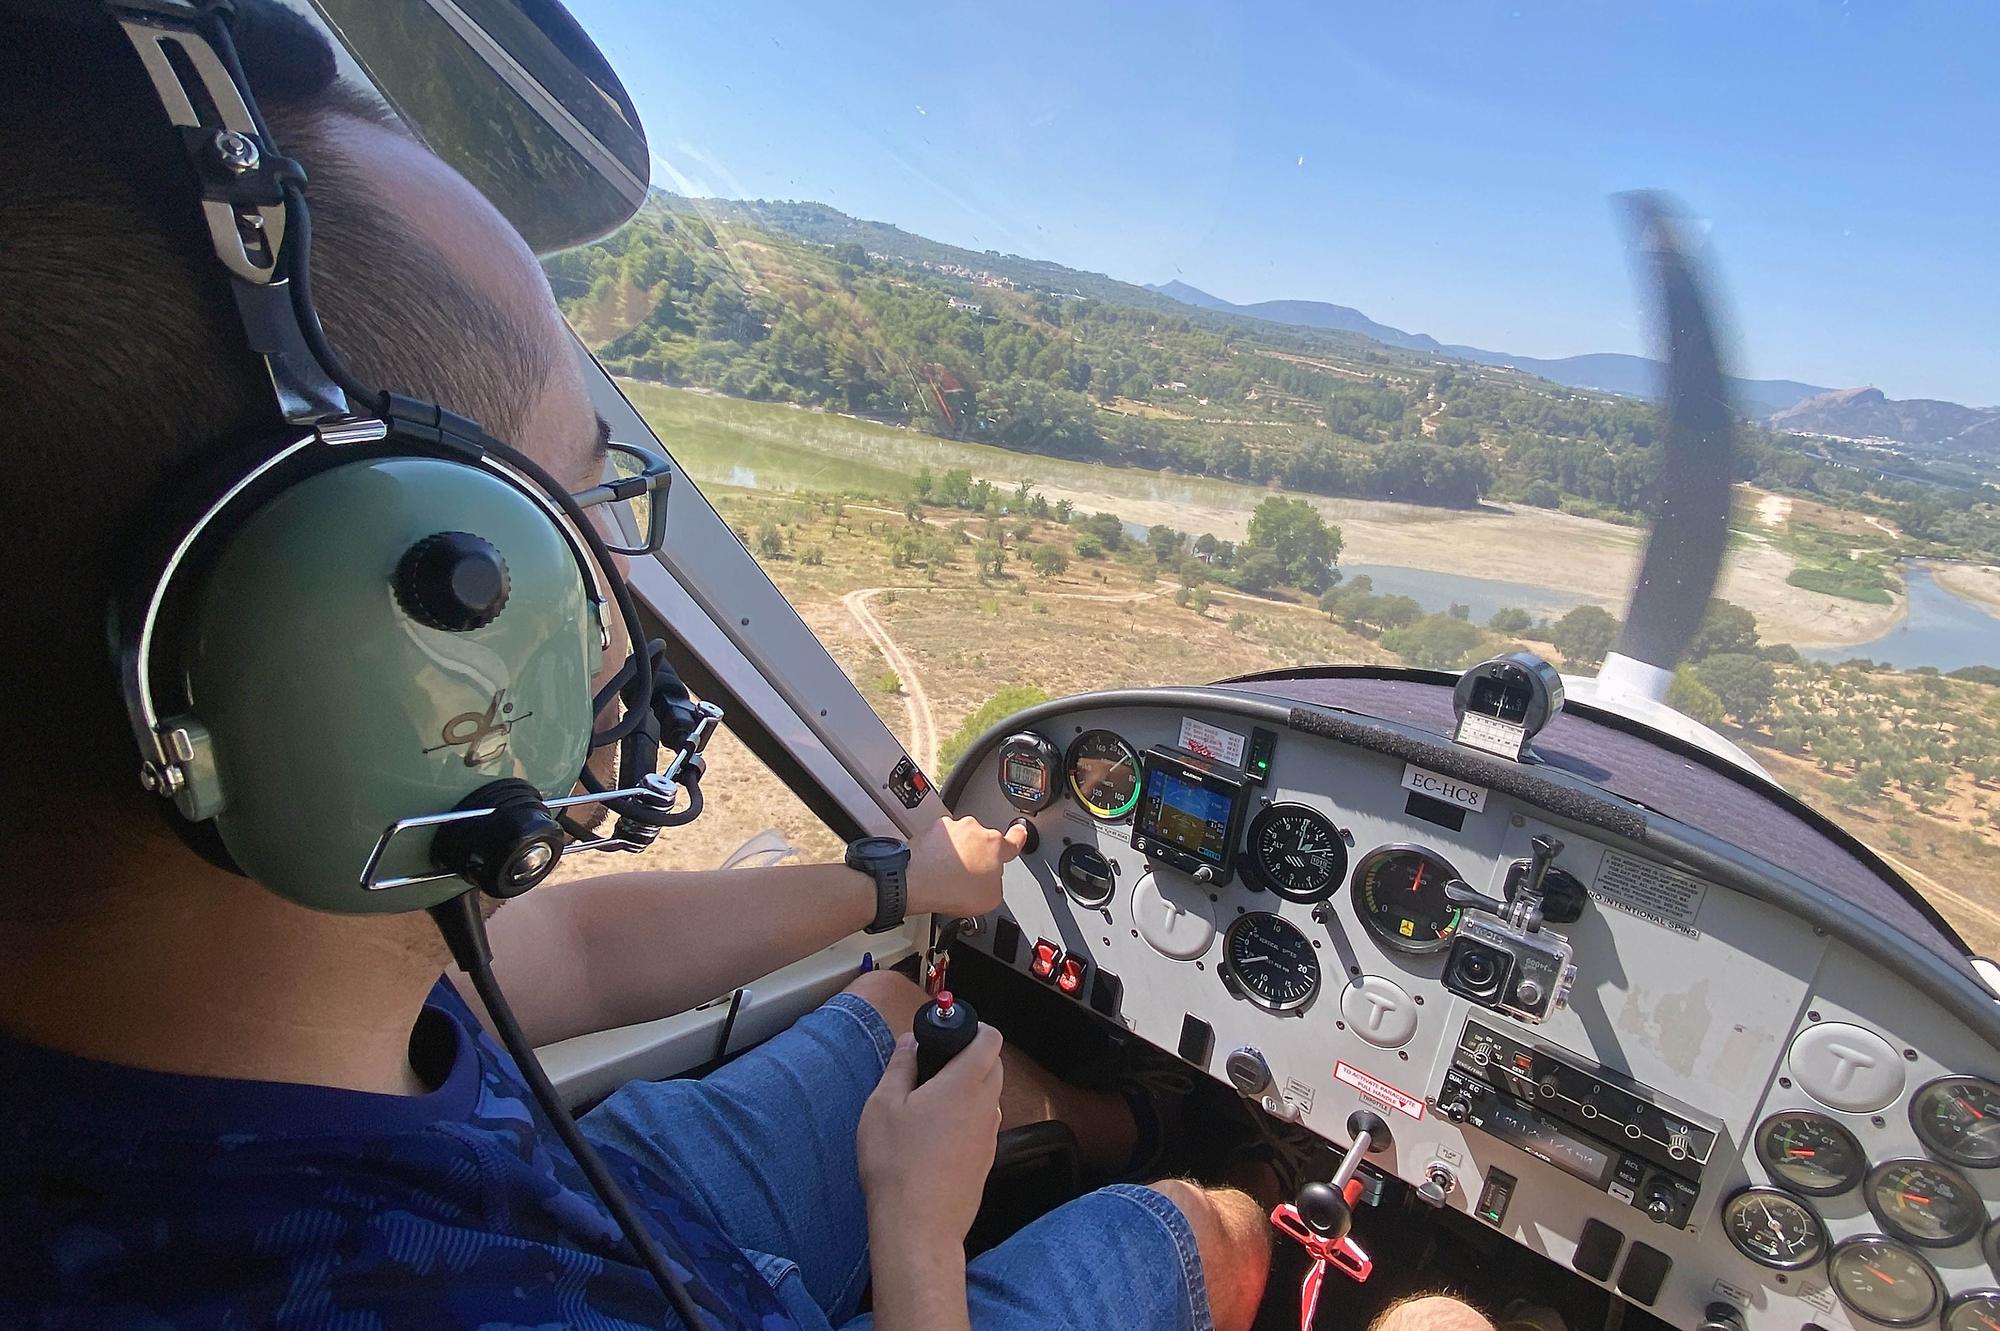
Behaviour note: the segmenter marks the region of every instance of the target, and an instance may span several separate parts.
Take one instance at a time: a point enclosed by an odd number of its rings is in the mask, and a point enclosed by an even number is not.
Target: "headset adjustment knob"
[[[399,605],[412,618],[429,627],[448,632],[468,632],[489,625],[504,609],[511,589],[507,564],[493,543],[472,533],[449,531],[428,535],[411,546],[400,559],[392,582]]]

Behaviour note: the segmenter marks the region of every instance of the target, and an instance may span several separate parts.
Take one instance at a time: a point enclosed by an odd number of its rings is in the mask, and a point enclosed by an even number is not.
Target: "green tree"
[[[977,738],[1014,713],[1047,701],[1048,693],[1033,686],[1013,686],[997,692],[964,720],[956,731],[940,745],[938,753],[940,766],[950,769]]]
[[[1489,627],[1497,632],[1511,636],[1523,634],[1533,626],[1532,616],[1524,609],[1513,607],[1505,607],[1495,612],[1489,621]]]
[[[949,505],[964,507],[970,503],[973,485],[970,471],[965,469],[950,469],[945,472],[937,483],[937,494],[939,502]]]
[[[1186,539],[1183,533],[1165,524],[1156,524],[1148,529],[1147,544],[1157,563],[1166,564],[1180,554]]]
[[[785,548],[783,534],[775,526],[765,525],[758,530],[757,542],[760,553],[767,559],[778,559],[783,557]]]
[[[1411,666],[1438,669],[1461,669],[1473,663],[1484,651],[1488,639],[1482,630],[1466,621],[1447,614],[1426,616],[1416,622],[1385,632],[1380,640],[1384,647],[1400,656]]]
[[[1052,579],[1066,571],[1069,562],[1068,557],[1061,547],[1053,544],[1038,546],[1030,558],[1030,564],[1037,576],[1044,580]]]
[[[1556,621],[1551,628],[1551,642],[1571,665],[1600,665],[1615,643],[1619,628],[1617,619],[1597,605],[1584,605],[1573,609]]]
[[[935,486],[935,480],[929,466],[923,466],[918,469],[912,480],[912,493],[918,501],[928,500]]]
[[[1261,501],[1252,516],[1244,544],[1246,549],[1268,551],[1276,561],[1286,582],[1316,594],[1325,587],[1342,548],[1341,532],[1327,524],[1314,507],[1302,499],[1273,496]]]
[[[1709,602],[1700,625],[1687,653],[1688,659],[1698,661],[1709,656],[1724,653],[1748,654],[1757,652],[1759,648],[1757,623],[1752,612],[1743,607],[1716,597]]]
[[[1714,692],[1695,675],[1691,667],[1684,665],[1675,671],[1666,699],[1668,705],[1698,723],[1711,727],[1721,724],[1724,719],[1725,708]]]
[[[1260,593],[1285,580],[1285,570],[1274,552],[1264,549],[1249,551],[1237,564],[1234,580],[1239,589],[1253,594]]]
[[[1695,675],[1714,695],[1725,709],[1744,725],[1754,724],[1771,700],[1775,685],[1775,673],[1772,664],[1746,653],[1720,653],[1706,658],[1694,665]]]

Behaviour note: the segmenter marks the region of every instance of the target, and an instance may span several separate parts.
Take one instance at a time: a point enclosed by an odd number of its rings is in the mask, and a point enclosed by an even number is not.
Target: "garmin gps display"
[[[1155,748],[1145,755],[1143,780],[1135,818],[1133,847],[1195,876],[1203,882],[1227,882],[1245,802],[1245,785],[1240,777],[1219,770],[1176,750]]]
[[[1218,863],[1224,858],[1231,801],[1228,796],[1190,781],[1169,770],[1159,770],[1148,791],[1150,820],[1156,836],[1174,847],[1194,854],[1211,863]]]

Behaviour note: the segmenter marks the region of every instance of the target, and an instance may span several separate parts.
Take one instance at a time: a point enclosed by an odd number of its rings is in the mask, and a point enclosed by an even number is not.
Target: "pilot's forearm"
[[[694,872],[634,872],[542,887],[498,911],[489,925],[495,970],[528,1036],[537,1044],[678,1013],[819,950],[865,927],[876,915],[873,880],[838,863]]]
[[[965,1258],[960,1241],[906,1235],[896,1226],[877,1224],[871,1216],[870,1245],[874,1326],[882,1331],[969,1331],[969,1312]]]

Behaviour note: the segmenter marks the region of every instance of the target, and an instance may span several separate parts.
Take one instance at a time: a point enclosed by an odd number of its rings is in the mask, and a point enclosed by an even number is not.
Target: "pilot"
[[[0,15],[0,178],[0,465],[5,477],[0,566],[8,579],[5,802],[14,861],[0,892],[0,1324],[46,1327],[662,1327],[675,1319],[558,1142],[542,1134],[519,1073],[440,975],[449,959],[425,917],[317,914],[212,866],[183,846],[139,787],[101,627],[115,576],[181,480],[271,418],[271,395],[204,247],[185,167],[132,50],[103,32]],[[962,1250],[1001,1125],[1054,1116],[1072,1124],[1090,1164],[1114,1177],[1148,1152],[1130,1101],[1067,1086],[1009,1052],[990,1029],[925,1087],[914,1088],[911,1022],[923,994],[900,977],[878,971],[709,1079],[627,1086],[584,1120],[640,1202],[689,1258],[689,1290],[715,1327],[814,1328],[853,1324],[865,1289],[881,1328],[1249,1328],[1270,1261],[1265,1207],[1240,1191],[1175,1180],[1109,1186],[1057,1209],[967,1265]],[[362,378],[472,415],[579,489],[595,480],[597,425],[547,284],[529,250],[475,190],[336,77],[332,51],[288,10],[243,3],[236,41],[279,144],[310,171],[316,285],[330,339]],[[709,873],[627,873],[533,891],[492,916],[496,967],[536,1044],[674,1013],[851,934],[876,915],[873,881],[834,864]],[[912,845],[909,910],[961,915],[991,910],[1017,843],[967,818],[939,822]],[[1401,1308],[1398,1322],[1484,1327],[1465,1306],[1435,1298]]]

